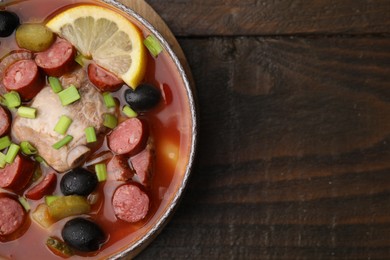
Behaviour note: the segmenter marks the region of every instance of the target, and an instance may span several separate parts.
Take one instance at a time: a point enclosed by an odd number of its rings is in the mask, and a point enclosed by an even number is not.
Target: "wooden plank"
[[[196,79],[200,101],[202,135],[200,155],[203,164],[224,164],[228,162],[236,163],[289,157],[298,158],[313,158],[313,160],[336,160],[343,155],[347,161],[350,156],[359,156],[360,160],[370,157],[374,154],[388,149],[390,126],[390,53],[390,38],[340,38],[322,38],[239,38],[225,39],[215,38],[208,40],[182,40],[181,44],[186,52]],[[221,148],[210,153],[209,147]]]
[[[188,0],[146,0],[162,17],[173,31],[175,35],[182,36],[241,35],[275,35],[308,34],[351,34],[384,33],[389,32],[390,18],[390,0],[380,0],[373,1],[365,0],[330,0],[326,1],[288,0]]]
[[[390,254],[390,179],[388,174],[390,169],[390,39],[383,37],[333,37],[321,38],[254,37],[224,38],[180,39],[196,80],[201,114],[198,161],[183,201],[170,223],[151,245],[139,255],[139,259],[366,259],[387,259]]]

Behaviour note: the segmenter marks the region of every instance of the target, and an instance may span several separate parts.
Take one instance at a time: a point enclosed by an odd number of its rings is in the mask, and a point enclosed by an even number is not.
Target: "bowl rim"
[[[133,257],[140,252],[158,235],[161,230],[167,223],[174,212],[182,196],[187,185],[190,174],[192,170],[195,159],[196,153],[198,134],[198,116],[197,107],[194,94],[195,88],[193,81],[190,83],[189,77],[179,59],[167,41],[157,29],[149,22],[134,10],[122,3],[118,2],[118,0],[99,0],[118,9],[137,20],[143,26],[153,34],[161,43],[176,67],[183,83],[188,100],[192,126],[191,129],[191,147],[184,175],[177,191],[173,198],[166,208],[162,215],[151,229],[144,234],[139,240],[127,247],[122,251],[110,256],[108,259],[118,259],[130,255]]]

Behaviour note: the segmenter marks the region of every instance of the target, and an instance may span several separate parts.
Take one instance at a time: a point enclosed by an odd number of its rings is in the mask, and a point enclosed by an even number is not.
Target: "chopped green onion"
[[[109,108],[115,107],[116,105],[115,101],[111,94],[107,92],[105,92],[104,94],[103,92],[103,97],[106,107]]]
[[[65,89],[58,93],[58,95],[60,99],[63,106],[66,106],[80,99],[81,97],[77,89],[74,85],[70,85],[69,87]]]
[[[84,67],[85,63],[84,62],[84,60],[88,59],[84,56],[85,55],[79,54],[77,56],[76,54],[75,60],[80,66]]]
[[[61,148],[73,140],[73,136],[69,135],[66,136],[62,139],[56,143],[52,145],[53,148],[57,150]]]
[[[73,121],[73,120],[65,115],[62,115],[56,125],[54,129],[54,131],[60,134],[64,135],[67,131],[69,127]]]
[[[5,160],[7,163],[12,164],[14,161],[20,149],[20,146],[13,143],[12,143],[9,148],[6,155]]]
[[[117,125],[118,122],[116,117],[114,115],[110,114],[104,114],[104,120],[103,125],[111,129],[114,129]]]
[[[46,196],[45,197],[45,202],[48,206],[49,205],[54,201],[60,197],[61,196],[53,195],[48,195]]]
[[[105,181],[107,178],[107,173],[106,164],[102,163],[100,163],[95,165],[95,170],[98,181],[101,182]]]
[[[7,105],[8,108],[13,108],[17,107],[21,105],[21,101],[19,93],[15,91],[12,91],[5,94],[4,95],[5,101]]]
[[[138,115],[132,108],[127,105],[125,105],[122,110],[123,113],[128,117],[133,118],[138,116]]]
[[[23,197],[19,197],[18,199],[21,204],[27,213],[30,209],[30,206],[27,200],[25,200],[27,199]]]
[[[57,77],[53,77],[51,75],[48,79],[50,85],[54,93],[58,93],[63,90],[61,83]]]
[[[68,245],[57,238],[53,237],[49,237],[46,242],[46,246],[54,253],[65,258],[72,257],[70,256],[74,255],[73,251]]]
[[[38,154],[36,157],[35,155],[35,159],[38,163],[42,163],[46,164],[45,160],[40,156]]]
[[[0,152],[0,168],[4,168],[6,164],[6,163],[5,159],[6,155]]]
[[[96,142],[97,140],[97,139],[94,127],[90,126],[92,127],[88,127],[85,129],[85,133],[87,142],[88,143]]]
[[[36,154],[37,152],[36,148],[33,146],[27,141],[22,141],[20,144],[21,149],[23,154],[29,155]]]
[[[11,141],[9,137],[10,136],[3,136],[5,137],[1,137],[0,140],[0,150],[2,150],[10,146],[12,142]]]
[[[156,37],[153,35],[149,35],[143,42],[147,49],[149,50],[150,54],[156,58],[161,52],[163,49],[160,44]]]
[[[26,118],[34,119],[36,118],[36,114],[37,110],[36,108],[22,106],[20,107],[19,107],[17,112],[19,116]]]

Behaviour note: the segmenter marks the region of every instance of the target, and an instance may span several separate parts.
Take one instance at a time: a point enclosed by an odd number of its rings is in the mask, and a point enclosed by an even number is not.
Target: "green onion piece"
[[[40,156],[39,155],[35,157],[35,160],[39,163],[41,163],[45,160]]]
[[[34,157],[35,161],[45,166],[49,166],[48,165],[44,159],[39,155],[38,155]]]
[[[30,209],[30,206],[27,200],[25,200],[27,199],[23,197],[19,197],[18,199],[21,204],[24,208],[27,213]]]
[[[5,160],[7,163],[12,164],[14,161],[20,149],[20,146],[13,143],[12,143],[9,148],[6,155]]]
[[[53,77],[51,75],[48,79],[50,85],[54,93],[58,93],[63,90],[61,83],[57,77]]]
[[[45,202],[48,206],[49,205],[54,201],[60,197],[61,196],[53,195],[48,195],[46,196],[45,197]]]
[[[128,117],[133,118],[138,116],[138,115],[132,108],[127,105],[125,105],[122,110],[123,113]]]
[[[103,125],[111,129],[114,129],[117,125],[118,122],[116,117],[114,115],[110,114],[104,114],[104,120]]]
[[[84,60],[88,59],[84,56],[85,55],[79,54],[77,56],[76,54],[75,60],[80,66],[84,67],[85,63]]]
[[[74,255],[73,250],[65,243],[58,239],[54,237],[49,237],[46,242],[46,246],[54,253],[65,258],[72,257],[70,256]]]
[[[0,168],[4,168],[6,164],[6,163],[5,159],[6,155],[0,152]]]
[[[105,181],[107,178],[107,173],[106,164],[102,163],[100,163],[95,165],[95,170],[98,181],[101,182]]]
[[[103,96],[106,107],[109,108],[115,107],[116,105],[115,101],[111,94],[107,92],[103,93]]]
[[[38,154],[36,157],[35,155],[35,159],[38,163],[42,163],[46,164],[45,160],[40,156]]]
[[[60,134],[64,135],[67,131],[69,127],[73,121],[73,120],[65,115],[62,115],[56,125],[54,129],[54,131]]]
[[[88,127],[85,129],[85,133],[87,142],[88,143],[96,142],[97,140],[97,139],[94,127],[90,126],[92,127]]]
[[[22,106],[18,108],[17,112],[19,116],[26,118],[34,119],[36,118],[36,114],[37,110],[36,108]]]
[[[0,140],[0,150],[2,150],[10,146],[12,142],[11,141],[9,137],[10,136],[3,136],[5,137],[1,137]]]
[[[63,106],[66,106],[80,99],[81,98],[79,93],[77,89],[74,85],[71,85],[71,86],[65,89],[58,93],[58,95],[60,99]]]
[[[62,139],[56,143],[52,145],[53,148],[57,150],[64,146],[73,140],[73,136],[69,135],[66,136]]]
[[[15,91],[12,91],[5,94],[4,95],[5,101],[7,105],[8,108],[13,108],[17,107],[21,105],[21,101],[19,93]]]
[[[29,155],[36,154],[37,152],[36,148],[33,146],[27,141],[22,141],[20,144],[21,149],[23,154]]]
[[[153,35],[149,35],[143,42],[146,47],[149,51],[152,56],[156,58],[162,51],[163,49],[156,37]]]

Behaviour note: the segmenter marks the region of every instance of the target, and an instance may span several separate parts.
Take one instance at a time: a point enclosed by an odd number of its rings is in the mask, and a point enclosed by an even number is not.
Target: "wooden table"
[[[179,40],[194,75],[200,107],[200,138],[197,162],[183,200],[171,221],[153,243],[136,258],[141,259],[390,259],[390,0],[146,0],[162,17]]]

